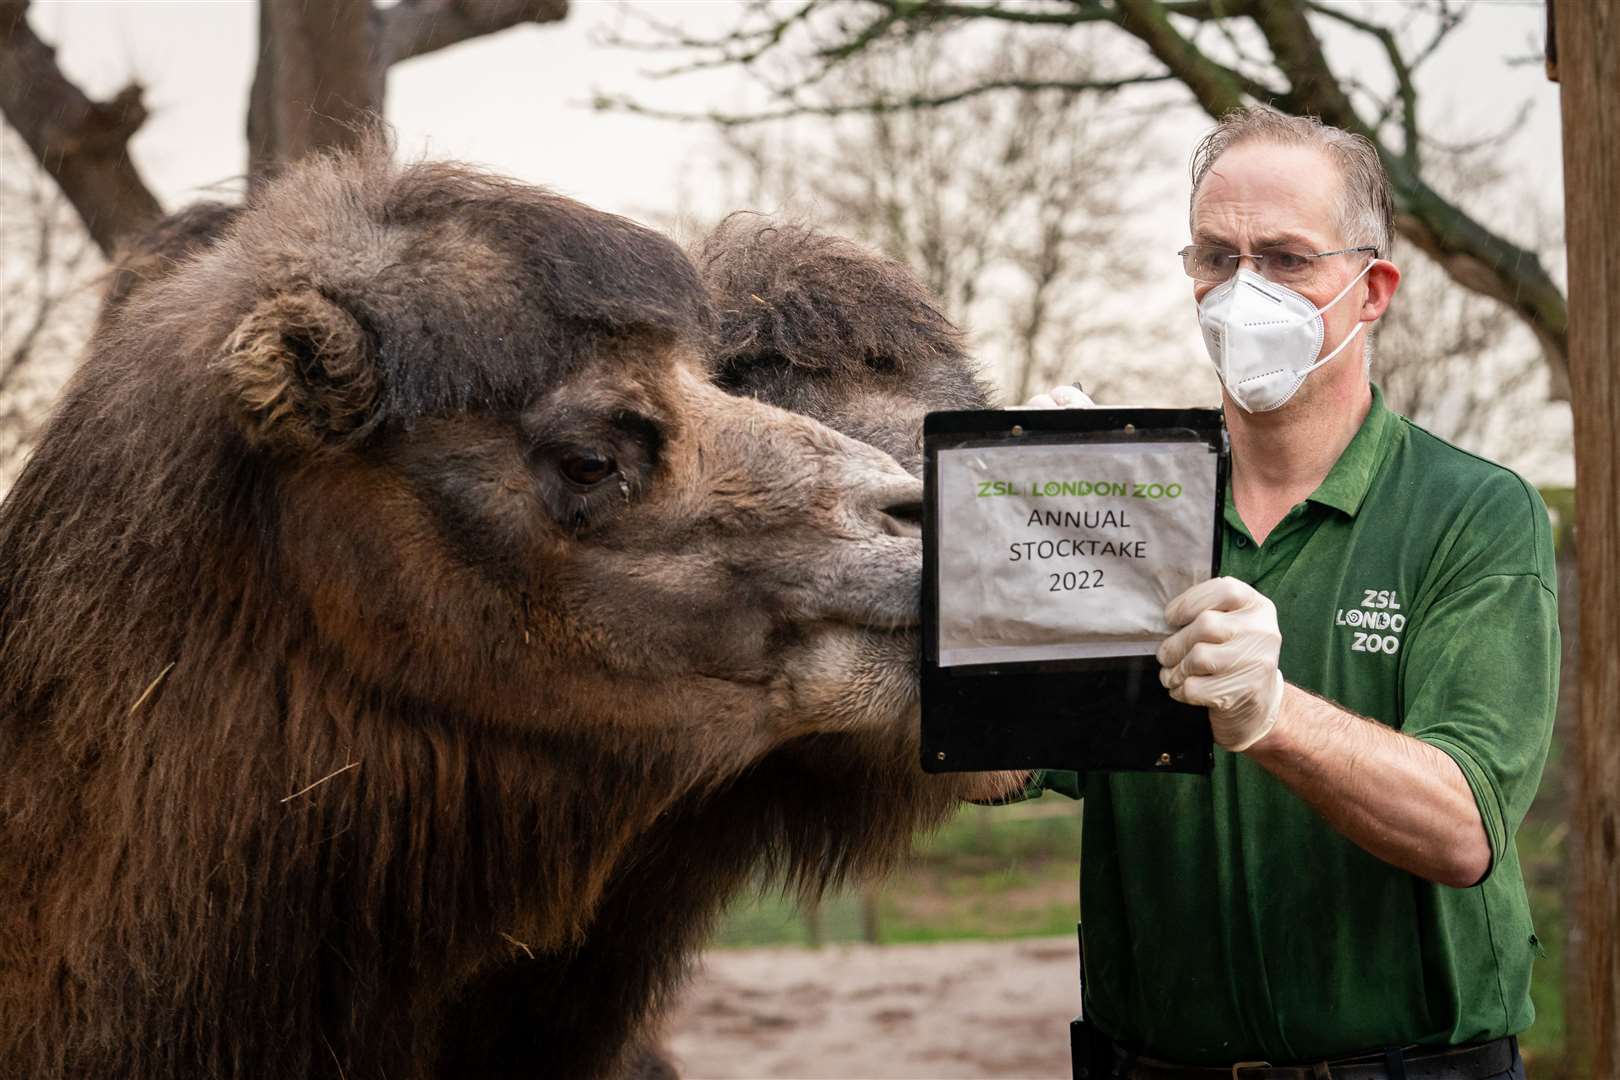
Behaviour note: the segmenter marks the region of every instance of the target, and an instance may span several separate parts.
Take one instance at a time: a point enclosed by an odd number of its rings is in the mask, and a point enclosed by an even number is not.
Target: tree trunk
[[[1580,734],[1580,589],[1572,519],[1557,530],[1565,535],[1557,557],[1559,622],[1562,633],[1560,672],[1560,696],[1554,733],[1561,757],[1557,780],[1562,786],[1556,810],[1567,826],[1559,855],[1564,878],[1559,898],[1564,914],[1564,938],[1562,944],[1563,979],[1560,988],[1564,1005],[1563,1075],[1574,1077],[1573,1064],[1586,1059],[1582,1002],[1586,1001],[1587,953],[1578,915],[1584,893],[1584,834],[1581,828],[1579,767],[1583,756]],[[1574,514],[1573,498],[1567,510]],[[1543,791],[1549,781],[1544,775]]]
[[[370,0],[332,0],[314,5],[305,0],[261,0],[259,15],[259,57],[251,92],[247,122],[250,184],[257,186],[281,167],[315,150],[357,145],[371,117],[382,113],[385,67],[375,63],[373,12]]]
[[[1620,624],[1620,49],[1620,7],[1590,0],[1566,0],[1556,6],[1556,70],[1561,86],[1569,278],[1570,358],[1576,458],[1581,657],[1579,808],[1583,846],[1582,894],[1577,917],[1585,967],[1585,1001],[1574,1002],[1589,1057],[1584,1070],[1577,1062],[1575,1075],[1620,1076],[1620,654],[1614,649],[1614,628]]]
[[[568,0],[402,0],[387,8],[376,8],[370,0],[260,0],[258,57],[246,124],[249,146],[248,176],[251,187],[259,186],[283,166],[317,150],[356,146],[373,120],[383,116],[387,74],[392,64],[525,24],[561,21],[568,14]]]

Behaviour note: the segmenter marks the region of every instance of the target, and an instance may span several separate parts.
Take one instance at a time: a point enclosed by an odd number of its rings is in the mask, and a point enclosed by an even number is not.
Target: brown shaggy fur
[[[691,599],[646,578],[633,598],[647,626],[694,623],[692,636],[608,639],[566,590],[570,566],[528,579],[521,552],[566,550],[651,499],[681,432],[646,433],[636,413],[611,411],[624,464],[640,449],[649,460],[623,483],[624,506],[553,491],[522,492],[507,433],[549,408],[534,456],[616,386],[672,394],[667,357],[721,335],[720,381],[872,438],[872,401],[976,393],[954,333],[900,271],[833,244],[846,269],[867,264],[872,290],[853,297],[808,254],[771,326],[772,350],[815,389],[734,379],[750,348],[730,340],[738,283],[768,302],[778,294],[711,272],[759,262],[777,233],[729,233],[710,242],[707,281],[661,237],[554,196],[442,164],[397,169],[377,151],[294,170],[240,215],[221,215],[155,266],[117,289],[89,358],[0,513],[0,1075],[40,1078],[382,1078],[659,1075],[643,1039],[723,904],[757,876],[810,892],[892,863],[915,829],[943,818],[961,790],[917,771],[913,713],[892,708],[901,723],[770,727],[768,741],[735,742],[760,675],[738,652],[802,644],[785,614],[754,620],[748,584],[732,584],[735,628],[687,614]],[[839,703],[886,699],[888,674],[915,643],[894,635],[840,677]],[[741,406],[730,426],[774,425],[820,456],[848,445]],[[682,527],[653,515],[671,547],[727,526],[714,515]],[[520,496],[550,516],[538,523],[490,514],[488,503]],[[836,359],[881,339],[873,383]],[[771,509],[744,488],[735,510],[751,522]],[[837,303],[859,303],[861,320],[827,320]],[[907,321],[908,334],[883,338],[887,319]]]
[[[240,208],[214,202],[204,202],[191,205],[166,218],[121,251],[107,278],[101,313],[104,318],[121,310],[130,295],[144,284],[165,276],[187,258],[207,248],[215,242],[240,212]]]
[[[726,219],[693,253],[717,309],[712,357],[716,381],[727,389],[809,415],[851,436],[886,450],[914,473],[920,473],[922,415],[931,410],[987,407],[989,394],[964,350],[962,336],[906,267],[845,240],[799,223],[776,221],[752,212],[737,212]]]

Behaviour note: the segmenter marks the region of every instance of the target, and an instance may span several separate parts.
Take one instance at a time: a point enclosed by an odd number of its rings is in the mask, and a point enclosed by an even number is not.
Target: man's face
[[[1223,153],[1204,177],[1192,208],[1193,243],[1223,246],[1244,253],[1282,244],[1306,252],[1336,251],[1350,245],[1339,228],[1339,201],[1342,181],[1334,161],[1314,147],[1253,142],[1241,144]],[[1323,317],[1326,331],[1321,352],[1331,351],[1362,320],[1381,316],[1394,283],[1386,291],[1375,285],[1372,272]],[[1320,308],[1332,300],[1365,266],[1369,253],[1357,252],[1314,261],[1308,280],[1287,284]],[[1343,367],[1360,369],[1361,348],[1353,345],[1321,371]],[[1201,301],[1215,284],[1194,281],[1194,299]],[[1241,265],[1255,269],[1246,259]]]

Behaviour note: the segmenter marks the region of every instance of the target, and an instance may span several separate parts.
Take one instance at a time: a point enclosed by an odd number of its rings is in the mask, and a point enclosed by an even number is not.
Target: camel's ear
[[[301,288],[262,300],[239,324],[214,367],[224,376],[249,440],[261,445],[307,451],[325,445],[357,442],[380,420],[381,383],[374,340],[348,310],[311,288]]]

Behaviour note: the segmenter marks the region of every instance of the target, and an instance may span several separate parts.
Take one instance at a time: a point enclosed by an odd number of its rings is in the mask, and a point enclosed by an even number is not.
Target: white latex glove
[[[1278,667],[1281,639],[1274,603],[1247,584],[1226,576],[1201,582],[1170,601],[1164,613],[1170,626],[1179,628],[1157,649],[1161,681],[1177,701],[1208,707],[1214,741],[1231,752],[1248,750],[1273,730],[1281,710],[1284,682]]]
[[[1046,393],[1034,396],[1025,404],[1025,408],[1095,408],[1095,403],[1078,385],[1066,384],[1055,387]]]

